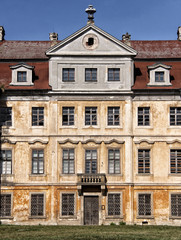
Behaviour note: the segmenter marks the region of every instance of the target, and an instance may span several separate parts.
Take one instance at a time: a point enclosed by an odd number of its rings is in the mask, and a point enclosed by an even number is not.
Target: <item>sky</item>
[[[181,16],[180,12],[181,8],[181,0],[0,0],[0,26],[4,27],[6,32],[5,39],[8,40],[49,40],[49,32],[57,32],[60,40],[62,40],[83,27],[87,24],[87,13],[85,13],[85,9],[91,4],[96,8],[95,19],[95,25],[117,38],[122,40],[122,35],[128,32],[131,36],[131,40],[173,40],[177,39],[177,30],[180,25],[181,27]]]

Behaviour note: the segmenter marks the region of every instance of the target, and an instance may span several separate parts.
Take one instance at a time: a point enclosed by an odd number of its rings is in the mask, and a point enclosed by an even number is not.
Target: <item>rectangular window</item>
[[[108,194],[108,215],[111,216],[120,216],[121,212],[121,205],[120,198],[120,194]]]
[[[181,194],[171,194],[171,216],[176,217],[181,217]]]
[[[74,82],[75,80],[75,69],[73,68],[63,68],[62,77],[62,81],[65,82]]]
[[[148,107],[138,107],[138,126],[149,126],[150,124],[150,108]]]
[[[66,174],[73,174],[74,172],[74,149],[63,149],[63,173]]]
[[[111,126],[116,126],[120,125],[120,107],[108,107],[108,125]]]
[[[155,82],[164,82],[164,72],[155,72]]]
[[[173,126],[180,126],[181,124],[181,107],[170,107],[170,125]]]
[[[44,107],[32,107],[32,126],[44,126]]]
[[[33,149],[32,152],[32,174],[43,174],[44,172],[44,150],[39,150]]]
[[[108,170],[109,174],[119,174],[120,172],[120,150],[118,149],[109,149],[108,152]]]
[[[62,216],[74,216],[74,207],[75,209],[74,203],[75,205],[74,200],[74,194],[62,194]]]
[[[62,125],[66,126],[70,126],[74,125],[74,107],[63,107],[62,112],[63,116],[62,117]]]
[[[96,82],[97,80],[97,69],[95,68],[86,68],[85,71],[85,81],[88,82]]]
[[[11,194],[1,194],[0,197],[0,217],[10,217],[11,215]]]
[[[170,172],[172,173],[177,173],[175,174],[180,173],[181,173],[181,150],[170,150]]]
[[[1,107],[0,110],[0,126],[12,126],[12,108],[10,107]]]
[[[108,71],[108,81],[120,81],[120,69],[118,68],[109,68]]]
[[[138,152],[138,173],[150,173],[150,150],[145,150],[139,149]]]
[[[44,216],[44,194],[31,194],[31,216],[36,216],[34,217],[40,216]]]
[[[1,150],[0,153],[0,174],[12,174],[12,150]]]
[[[151,194],[138,194],[138,215],[141,216],[151,216],[152,211],[151,202]]]
[[[85,125],[97,125],[97,107],[85,107]]]
[[[23,71],[18,71],[17,74],[17,82],[26,82],[27,80],[27,72]]]
[[[97,150],[86,150],[85,153],[85,173],[88,173],[93,174],[97,173]]]

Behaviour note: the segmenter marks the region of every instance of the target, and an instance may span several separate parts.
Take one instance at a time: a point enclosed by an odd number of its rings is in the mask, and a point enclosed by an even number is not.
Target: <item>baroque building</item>
[[[128,224],[154,224],[181,225],[181,219],[181,70],[181,27],[178,28],[178,39],[166,41],[132,41],[129,34],[125,34],[120,41],[101,29],[94,24],[94,16],[95,10],[91,4],[87,10],[88,16],[87,25],[60,42],[56,33],[50,34],[50,41],[8,41],[4,39],[5,32],[4,28],[0,26],[0,82],[2,90],[0,97],[0,123],[1,127],[0,164],[0,219],[2,223],[15,224],[60,224],[79,225],[106,224],[124,222]]]

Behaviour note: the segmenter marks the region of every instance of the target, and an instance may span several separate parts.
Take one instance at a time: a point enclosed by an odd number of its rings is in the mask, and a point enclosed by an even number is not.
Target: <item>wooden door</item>
[[[98,225],[99,223],[99,197],[97,196],[85,196],[84,199],[84,224],[87,225]]]

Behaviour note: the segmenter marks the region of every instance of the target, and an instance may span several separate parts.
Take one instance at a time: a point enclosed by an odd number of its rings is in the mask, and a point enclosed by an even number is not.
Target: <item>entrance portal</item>
[[[87,225],[98,225],[99,223],[99,197],[97,196],[85,196],[84,199],[84,224]]]

